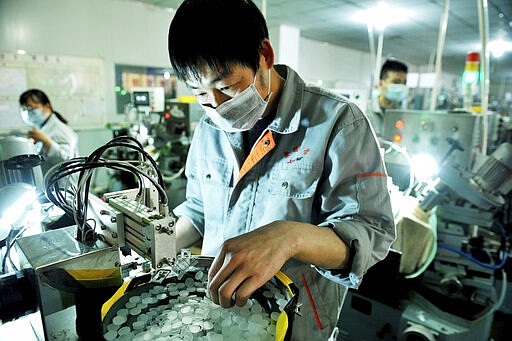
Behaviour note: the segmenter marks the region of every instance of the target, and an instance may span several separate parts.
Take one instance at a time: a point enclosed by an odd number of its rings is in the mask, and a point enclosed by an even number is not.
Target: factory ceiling
[[[395,12],[391,17],[404,20],[388,25],[383,31],[383,57],[394,56],[414,65],[433,65],[435,59],[442,14],[445,1],[449,1],[449,10],[445,41],[442,58],[442,70],[454,74],[461,74],[464,69],[466,56],[470,52],[480,52],[482,47],[480,38],[478,0],[387,0],[386,5],[392,9],[400,8],[406,12]],[[381,2],[374,0],[253,0],[265,13],[269,26],[284,24],[299,28],[302,37],[348,48],[370,52],[370,37],[366,24],[359,20],[368,16],[362,12],[377,6]],[[489,43],[500,38],[512,45],[512,0],[487,0],[487,6],[489,31],[487,39]],[[492,82],[501,82],[512,83],[512,50],[497,58],[491,53],[489,77]],[[129,0],[164,8],[176,8],[184,1],[180,0]],[[378,45],[378,32],[374,30],[373,38],[375,50]]]

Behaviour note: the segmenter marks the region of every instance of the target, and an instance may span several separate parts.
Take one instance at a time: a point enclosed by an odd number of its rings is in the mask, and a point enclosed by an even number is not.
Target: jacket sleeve
[[[351,248],[351,259],[347,268],[338,271],[316,268],[320,273],[330,279],[348,287],[357,288],[363,276],[370,267],[386,257],[390,247],[395,238],[395,227],[387,183],[388,179],[378,143],[367,119],[357,106],[350,104],[344,107],[341,117],[346,117],[339,122],[336,132],[332,135],[326,152],[324,172],[320,186],[320,226],[330,227]]]
[[[173,212],[177,217],[186,216],[202,236],[204,236],[204,213],[201,190],[197,172],[198,166],[197,162],[198,158],[194,157],[202,150],[199,145],[200,125],[196,129],[188,154],[185,170],[185,174],[187,179],[186,192],[186,196],[185,201],[176,207]]]
[[[75,132],[70,129],[59,129],[58,125],[51,134],[47,134],[51,142],[51,146],[45,155],[46,159],[50,161],[53,164],[67,160],[77,156],[77,152],[78,138]]]

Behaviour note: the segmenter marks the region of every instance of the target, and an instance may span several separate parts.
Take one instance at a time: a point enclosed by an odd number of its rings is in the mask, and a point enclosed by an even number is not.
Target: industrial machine
[[[0,137],[0,188],[9,184],[20,183],[24,183],[35,186],[41,191],[43,188],[43,177],[40,165],[41,159],[32,140],[23,137],[13,136]]]
[[[139,111],[144,112],[163,112],[164,110],[165,93],[163,87],[148,87],[144,88],[132,88],[132,103]]]
[[[464,112],[458,113],[451,113],[439,111],[433,112],[418,110],[387,110],[384,119],[382,135],[384,140],[395,145],[397,149],[404,149],[407,153],[392,152],[385,155],[386,166],[395,183],[404,191],[409,185],[411,175],[411,161],[406,155],[414,156],[420,159],[425,156],[431,159],[437,167],[446,162],[457,165],[467,171],[471,169],[475,161],[475,156],[480,147],[480,136],[481,116],[471,113]],[[427,163],[421,167],[428,167]]]
[[[507,274],[504,268],[510,249],[510,233],[506,225],[508,195],[512,189],[512,145],[504,142],[489,156],[478,156],[473,152],[478,143],[478,117],[470,114],[392,112],[385,122],[387,136],[407,149],[409,160],[416,153],[430,153],[439,163],[439,171],[426,180],[416,181],[400,203],[402,212],[397,217],[397,239],[387,259],[370,269],[358,291],[350,290],[341,317],[340,340],[467,340],[485,340],[489,338],[494,314],[504,303],[507,292]],[[497,287],[497,276],[502,280]],[[413,205],[405,205],[408,199]],[[359,328],[363,324],[368,328]]]
[[[0,137],[0,217],[1,221],[0,228],[0,247],[5,246],[5,241],[11,232],[12,226],[23,212],[16,213],[14,207],[22,205],[30,205],[30,199],[25,194],[35,197],[37,192],[39,192],[43,189],[42,180],[41,159],[36,150],[32,141],[26,138],[11,136]],[[0,252],[0,262],[4,260]],[[19,198],[25,198],[21,202]]]
[[[264,334],[269,341],[277,334],[282,334],[281,339],[291,333],[294,316],[298,308],[298,289],[285,274],[279,273],[253,296],[244,311],[233,310],[233,321],[245,318],[244,331],[236,324],[230,327],[221,323],[226,317],[206,296],[206,272],[213,259],[191,255],[190,250],[176,251],[176,218],[169,212],[167,195],[163,187],[163,177],[155,162],[136,139],[121,135],[87,156],[66,161],[51,169],[45,177],[46,194],[49,200],[75,219],[75,225],[17,238],[16,248],[20,266],[18,271],[26,273],[29,285],[14,291],[24,290],[35,295],[36,304],[26,308],[38,312],[41,318],[30,326],[38,338],[48,340],[62,340],[73,339],[93,340],[132,339],[136,332],[159,328],[158,333],[200,333],[231,333],[235,340],[248,333]],[[89,193],[91,177],[94,170],[104,167],[131,172],[139,179],[138,188],[107,193],[100,198]],[[204,328],[184,323],[163,326],[162,319],[166,320],[173,304],[191,320],[190,312],[199,305],[197,312],[206,319],[206,309],[216,310]],[[130,161],[104,158],[109,149],[122,148],[135,150],[139,156],[138,160]],[[20,316],[28,311],[10,311]],[[134,332],[121,338],[130,327]],[[136,268],[137,275],[126,274]],[[142,311],[146,320],[138,319]],[[141,308],[134,308],[136,300]],[[184,308],[185,302],[191,305]]]
[[[166,187],[172,191],[173,195],[169,197],[170,203],[169,207],[172,209],[184,200],[184,192],[186,183],[183,174],[191,136],[191,115],[195,115],[199,105],[186,102],[180,102],[175,99],[165,99],[163,88],[153,87],[146,88],[133,88],[131,96],[131,102],[126,106],[125,111],[127,118],[127,123],[123,125],[110,125],[114,138],[120,136],[130,136],[140,141],[146,151],[150,153],[157,163],[164,180]],[[135,186],[137,179],[130,173],[111,169],[107,171],[109,178],[103,186],[104,190],[96,192],[115,191],[132,188]],[[138,157],[134,150],[125,148],[117,148],[107,152],[109,158],[115,158],[127,160],[134,160]]]
[[[161,281],[170,276],[175,276],[186,267],[176,261],[175,228],[176,218],[169,212],[167,195],[163,187],[163,179],[156,163],[137,140],[125,135],[114,139],[88,156],[68,160],[51,169],[45,177],[46,197],[75,220],[75,225],[16,238],[16,251],[19,262],[18,271],[26,273],[33,288],[32,292],[37,294],[37,309],[41,316],[40,325],[32,325],[37,334],[47,340],[57,340],[77,336],[84,339],[100,339],[102,334],[100,315],[101,306],[121,284],[127,268],[143,267]],[[137,188],[104,194],[102,199],[90,194],[90,183],[94,169],[108,168],[132,173],[138,180]],[[140,157],[136,160],[107,159],[108,151],[117,148],[125,148],[135,151]],[[4,321],[18,317],[29,311],[10,311],[12,316],[5,316]],[[34,304],[29,307],[34,311]]]
[[[0,279],[0,320],[5,321],[15,316],[22,315],[36,310],[36,295],[32,285],[34,279],[30,272],[15,268],[15,260],[11,252],[16,238],[23,234],[38,217],[41,206],[39,201],[43,188],[43,179],[41,167],[41,159],[32,140],[22,137],[9,135],[0,137]]]

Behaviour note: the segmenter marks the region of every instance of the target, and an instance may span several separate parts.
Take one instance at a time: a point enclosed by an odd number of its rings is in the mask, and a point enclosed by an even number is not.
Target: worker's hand
[[[34,139],[35,142],[39,142],[38,141],[42,142],[46,150],[48,150],[51,145],[51,141],[48,136],[39,129],[35,128],[33,129],[28,131],[27,136],[30,138]]]
[[[263,285],[277,273],[288,259],[292,257],[294,234],[287,224],[293,223],[277,221],[247,233],[225,241],[219,253],[212,263],[209,272],[209,283],[208,288],[212,301],[226,308],[234,305],[243,306],[254,291]]]

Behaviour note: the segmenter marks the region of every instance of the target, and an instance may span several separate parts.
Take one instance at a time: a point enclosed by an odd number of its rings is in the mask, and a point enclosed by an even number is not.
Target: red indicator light
[[[170,113],[166,112],[164,115],[165,120],[166,119],[169,119],[170,117]]]
[[[400,120],[399,120],[395,122],[395,126],[397,129],[401,129],[403,128],[405,124],[404,125],[404,121]]]
[[[402,140],[402,135],[400,134],[395,134],[393,137],[393,141],[396,142],[401,142]]]

